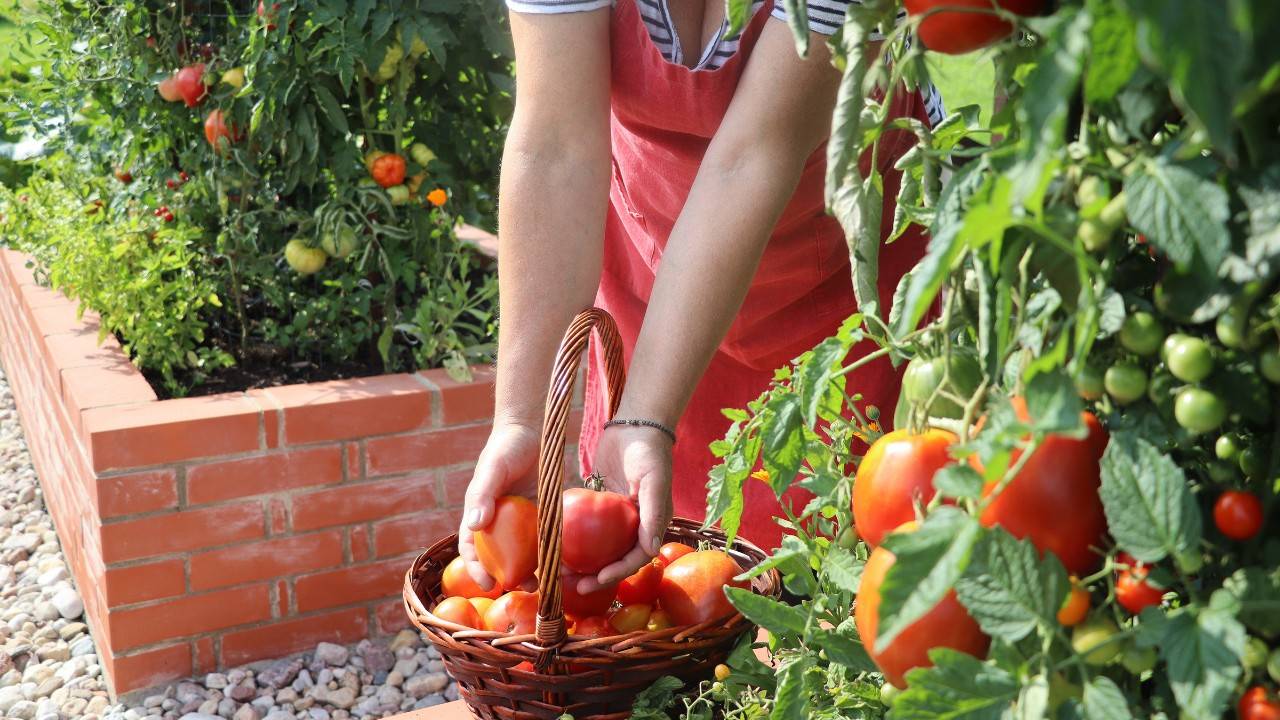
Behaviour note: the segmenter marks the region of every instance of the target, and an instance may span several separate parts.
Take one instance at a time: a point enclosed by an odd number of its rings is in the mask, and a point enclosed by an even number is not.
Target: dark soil
[[[180,376],[179,380],[190,389],[182,396],[189,397],[204,396],[277,386],[380,375],[386,372],[380,362],[361,362],[357,360],[314,362],[307,360],[293,360],[260,354],[237,358],[236,365],[204,374],[200,377]],[[160,372],[142,368],[142,373],[161,399],[177,397],[166,388]]]

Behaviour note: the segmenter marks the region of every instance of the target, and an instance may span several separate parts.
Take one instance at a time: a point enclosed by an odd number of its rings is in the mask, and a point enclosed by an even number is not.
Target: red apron
[[[666,241],[687,198],[705,152],[732,99],[747,60],[770,15],[767,7],[756,12],[743,35],[738,52],[719,69],[695,71],[664,59],[651,40],[633,0],[618,0],[612,16],[612,137],[613,173],[605,235],[604,268],[596,303],[616,318],[629,365]],[[846,241],[839,223],[825,213],[823,193],[826,145],[810,156],[795,193],[774,230],[744,302],[677,427],[673,461],[674,510],[677,516],[699,519],[705,517],[707,472],[716,463],[707,446],[723,436],[730,424],[720,410],[743,407],[767,388],[776,369],[831,335],[856,308]],[[741,534],[767,549],[776,547],[783,533],[772,518],[781,513],[775,497],[763,483],[748,481]],[[606,416],[601,358],[593,346],[585,393],[585,412],[579,459],[587,472]],[[883,249],[880,265],[882,307],[889,307],[899,277],[922,256],[926,242],[922,234],[913,231]],[[869,364],[849,377],[848,386],[887,413],[893,412],[901,375],[886,361]],[[878,161],[885,180],[884,236],[890,232],[899,178],[891,166],[915,141],[908,133],[898,131],[883,139]],[[896,114],[928,119],[918,94],[897,93]],[[790,494],[783,499],[801,510],[802,495]]]

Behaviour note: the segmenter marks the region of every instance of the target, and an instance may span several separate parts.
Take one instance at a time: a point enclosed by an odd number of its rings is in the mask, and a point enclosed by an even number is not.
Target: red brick
[[[288,531],[288,509],[284,500],[280,498],[272,498],[269,503],[270,533],[273,535],[279,535]]]
[[[265,390],[255,389],[248,391],[247,395],[258,404],[262,410],[263,418],[264,444],[267,449],[274,449],[280,447],[282,443],[280,423],[281,410],[278,404]]]
[[[310,649],[322,641],[345,643],[356,642],[368,635],[368,625],[364,608],[350,608],[334,612],[278,622],[260,627],[224,633],[221,640],[221,663],[223,667],[232,667],[268,658],[275,658]]]
[[[114,336],[109,335],[104,338],[101,345],[97,342],[97,338],[81,334],[60,334],[46,338],[45,346],[56,368],[67,369],[90,366],[105,366],[121,363],[128,364],[129,360]]]
[[[363,479],[363,473],[361,463],[361,449],[359,443],[346,443],[344,452],[346,460],[346,479],[351,480]]]
[[[474,475],[474,467],[468,467],[460,469],[453,470],[446,473],[443,482],[443,493],[441,505],[445,507],[461,507],[464,503],[466,490]]]
[[[100,326],[100,320],[98,314],[88,310],[82,315],[78,315],[76,303],[68,302],[30,309],[30,314],[34,322],[37,334],[44,336],[66,333],[98,334]]]
[[[441,418],[444,425],[457,425],[492,419],[494,412],[494,387],[496,372],[491,366],[475,366],[471,368],[472,381],[456,381],[443,369],[426,370],[418,373],[439,388],[442,406]]]
[[[292,501],[292,522],[295,531],[309,530],[324,527],[364,522],[435,506],[434,491],[434,477],[429,474],[370,483],[360,483],[295,495]]]
[[[123,567],[108,568],[105,572],[106,604],[112,607],[183,595],[186,590],[184,563],[179,558],[150,563]]]
[[[318,573],[298,578],[294,585],[298,612],[302,613],[393,596],[400,592],[408,565],[402,558]]]
[[[62,397],[72,417],[77,419],[82,411],[92,408],[153,402],[158,398],[150,385],[132,364],[114,364],[109,366],[90,366],[63,370],[61,374],[62,386]]]
[[[287,615],[289,611],[289,601],[288,582],[285,580],[277,580],[275,587],[275,603],[273,616],[277,618],[283,617]]]
[[[252,502],[151,516],[104,525],[101,532],[104,563],[110,563],[218,546],[234,542],[259,538],[264,536],[263,508],[259,502]]]
[[[34,278],[33,271],[27,264],[32,258],[28,255],[14,250],[0,249],[4,254],[4,263],[8,268],[16,286],[37,284]]]
[[[114,691],[119,694],[156,686],[171,680],[192,676],[192,649],[187,642],[144,651],[134,654],[107,659],[106,664]],[[104,657],[111,654],[105,652]]]
[[[95,471],[164,464],[197,458],[241,453],[259,449],[259,412],[257,406],[241,395],[227,394],[204,397],[187,398],[87,410],[81,415]]]
[[[390,474],[451,465],[476,460],[490,433],[490,425],[476,425],[454,429],[445,429],[409,435],[372,439],[366,442],[367,470],[370,476]]]
[[[97,479],[98,502],[100,517],[107,518],[177,508],[177,492],[176,473],[172,470],[156,471]]]
[[[23,301],[29,309],[69,304],[73,305],[76,303],[59,292],[40,285],[27,285],[21,287],[20,291],[23,297]]]
[[[342,548],[341,533],[335,530],[325,532],[293,536],[253,543],[236,545],[212,551],[192,554],[190,561],[191,587],[194,592],[286,576],[340,565],[342,561]]]
[[[126,649],[174,638],[189,636],[265,620],[272,617],[268,585],[262,584],[190,596],[141,607],[110,611],[108,616],[114,644],[117,649]]]
[[[194,654],[194,673],[198,675],[202,674],[206,674],[213,671],[217,668],[217,658],[214,648],[214,642],[212,637],[204,637],[196,640],[193,646]]]
[[[196,465],[187,470],[187,502],[194,505],[262,494],[279,492],[304,487],[334,484],[342,481],[342,460],[340,446],[327,446]]]
[[[349,531],[350,535],[351,558],[353,562],[363,562],[372,558],[372,553],[370,545],[368,527],[364,525],[351,527]]]
[[[387,375],[383,376],[274,388],[264,391],[283,408],[285,440],[287,444],[301,444],[395,433],[422,427],[430,421],[430,393],[423,385],[408,375]]]
[[[379,634],[392,634],[411,626],[402,599],[378,604],[374,610]]]
[[[416,550],[424,549],[449,534],[457,530],[461,517],[460,509],[440,510],[383,521],[374,524],[374,547],[379,558],[397,555]]]

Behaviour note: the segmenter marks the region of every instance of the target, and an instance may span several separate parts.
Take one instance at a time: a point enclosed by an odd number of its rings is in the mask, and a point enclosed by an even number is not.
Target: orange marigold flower
[[[448,198],[448,196],[445,190],[441,188],[436,188],[427,194],[427,200],[433,205],[437,207],[444,205]]]

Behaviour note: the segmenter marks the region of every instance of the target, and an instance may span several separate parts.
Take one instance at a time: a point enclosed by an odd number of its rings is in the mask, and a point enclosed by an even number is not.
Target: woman
[[[471,573],[486,588],[492,583],[476,559],[470,534],[491,522],[495,498],[505,494],[533,495],[545,389],[559,338],[575,314],[594,303],[613,314],[623,338],[630,377],[616,418],[635,423],[605,427],[603,372],[593,351],[580,446],[584,470],[600,473],[612,488],[637,497],[641,519],[636,545],[626,557],[578,584],[583,592],[628,576],[657,552],[673,512],[683,517],[704,517],[706,472],[714,463],[707,446],[729,427],[721,408],[742,407],[766,388],[775,369],[830,335],[855,308],[845,234],[823,210],[824,151],[839,80],[824,40],[841,23],[848,0],[809,0],[810,52],[798,58],[783,8],[757,0],[747,27],[738,38],[725,38],[724,0],[508,0],[518,71],[516,107],[504,154],[500,191],[500,329],[495,424],[467,492],[459,545]],[[741,534],[769,548],[780,538],[777,501],[763,484],[750,482]],[[887,308],[898,279],[923,253],[923,238],[912,233],[883,249],[880,291]],[[887,364],[870,364],[848,382],[879,407],[892,407],[900,379]],[[886,177],[885,198],[897,195],[892,164],[911,143],[908,136],[882,146],[878,162]],[[928,119],[924,99],[900,92],[899,113]],[[885,233],[893,217],[891,199],[883,212]]]

